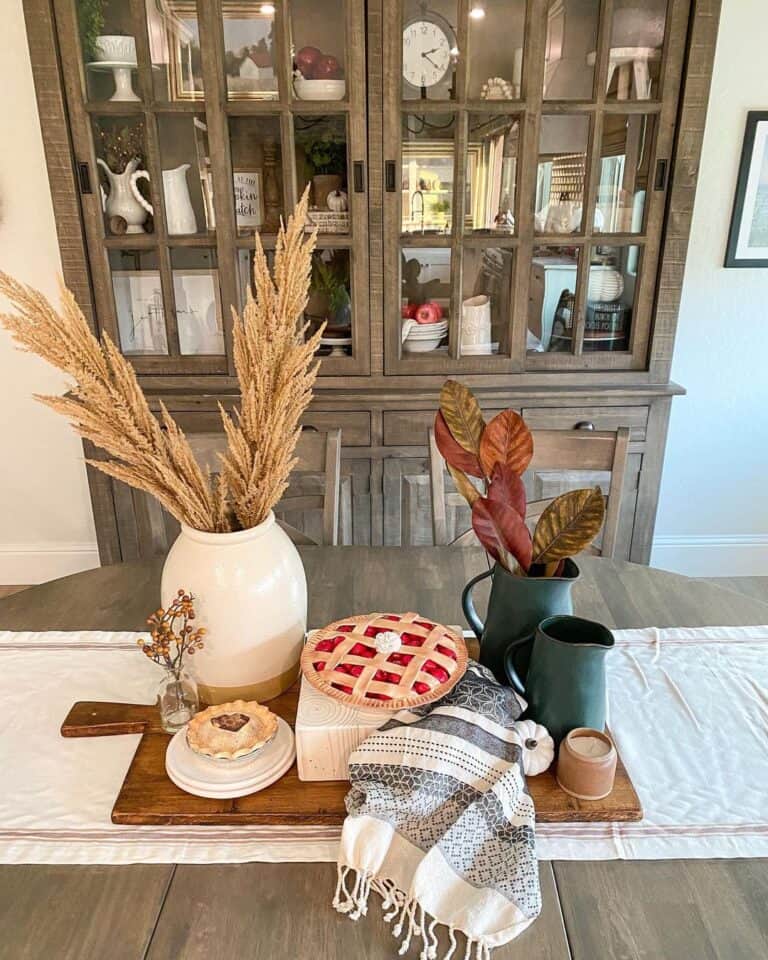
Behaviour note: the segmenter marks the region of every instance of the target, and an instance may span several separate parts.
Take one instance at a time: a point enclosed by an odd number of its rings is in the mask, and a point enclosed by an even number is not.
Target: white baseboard
[[[768,534],[751,535],[687,536],[658,536],[654,538],[651,559],[651,566],[694,577],[768,576]]]
[[[7,585],[23,584],[28,585],[36,584],[100,566],[97,545],[93,543],[37,542],[39,543],[0,543],[0,584]]]

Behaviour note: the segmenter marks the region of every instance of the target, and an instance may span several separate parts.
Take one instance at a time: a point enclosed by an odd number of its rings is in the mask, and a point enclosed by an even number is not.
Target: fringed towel
[[[343,827],[334,907],[354,920],[367,913],[370,891],[378,893],[394,936],[401,939],[400,956],[420,940],[422,960],[438,958],[438,924],[447,927],[447,944],[442,960],[449,960],[457,948],[457,931],[466,937],[464,958],[488,960],[491,949],[516,937],[539,915],[541,904],[534,832],[534,808],[523,777],[519,740],[511,728],[524,707],[513,691],[498,684],[487,669],[471,661],[464,677],[444,699],[416,710],[402,710],[352,752],[349,763],[351,789],[345,800],[348,814]]]

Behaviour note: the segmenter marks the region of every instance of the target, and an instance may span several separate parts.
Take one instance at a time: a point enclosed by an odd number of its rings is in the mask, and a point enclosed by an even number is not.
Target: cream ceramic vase
[[[167,555],[162,574],[161,592],[163,608],[168,606],[180,588],[190,591],[195,598],[196,624],[206,628],[205,646],[190,661],[198,683],[201,700],[211,704],[237,699],[265,701],[274,698],[292,685],[298,676],[299,659],[306,629],[307,597],[306,577],[298,552],[271,512],[263,523],[251,529],[229,533],[206,533],[182,525],[182,531]]]

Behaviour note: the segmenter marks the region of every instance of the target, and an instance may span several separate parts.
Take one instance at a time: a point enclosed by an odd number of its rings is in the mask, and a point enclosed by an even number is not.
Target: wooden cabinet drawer
[[[631,440],[636,441],[645,440],[648,415],[648,406],[611,406],[607,407],[569,407],[547,408],[525,408],[522,412],[528,426],[532,429],[559,429],[566,430],[575,428],[576,424],[582,422],[593,423],[596,430],[612,431],[622,427],[629,427]]]
[[[310,410],[301,417],[301,425],[314,427],[320,431],[325,431],[339,427],[342,430],[342,447],[369,446],[371,442],[371,428],[370,413],[366,411],[341,412],[335,411],[318,411]]]
[[[383,416],[383,442],[385,446],[408,446],[412,445],[427,446],[428,442],[428,431],[433,425],[437,407],[431,410],[384,411]],[[487,421],[501,411],[497,409],[484,409],[484,415]]]
[[[371,441],[371,430],[370,413],[366,411],[341,412],[333,411],[317,411],[309,410],[301,418],[302,425],[311,426],[322,432],[339,427],[342,432],[342,447],[369,446]],[[223,432],[219,413],[214,411],[196,411],[192,412],[174,411],[173,416],[187,435],[191,437],[195,434],[218,434]]]

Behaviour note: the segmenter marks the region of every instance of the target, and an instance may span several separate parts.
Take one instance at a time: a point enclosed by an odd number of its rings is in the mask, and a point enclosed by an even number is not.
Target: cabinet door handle
[[[365,191],[364,176],[364,165],[363,161],[354,161],[353,166],[353,188],[356,193],[362,193]]]
[[[77,173],[79,184],[81,194],[91,194],[92,190],[89,167],[87,162],[83,161],[77,161]]]
[[[391,160],[385,162],[385,186],[386,192],[396,192],[396,169],[395,162]]]
[[[657,161],[654,180],[654,191],[664,191],[666,188],[668,176],[669,162],[667,159],[658,159]]]
[[[579,421],[574,425],[574,429],[578,430],[593,431],[595,430],[595,426],[593,422],[589,421]]]

